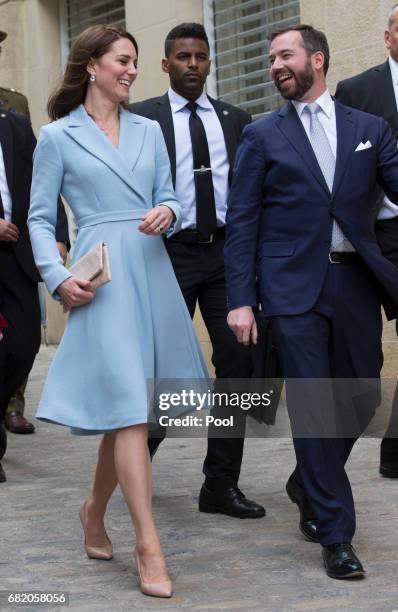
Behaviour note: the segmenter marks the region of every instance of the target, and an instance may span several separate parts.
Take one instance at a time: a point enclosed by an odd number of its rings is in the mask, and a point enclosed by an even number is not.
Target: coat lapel
[[[70,113],[68,125],[64,129],[68,135],[87,151],[105,164],[117,175],[142,199],[142,195],[137,189],[138,181],[134,178],[133,171],[142,148],[146,128],[137,116],[121,109],[121,115],[119,141],[119,149],[115,148],[107,138],[88,116],[82,105]]]
[[[146,127],[142,122],[141,118],[122,108],[120,116],[119,148],[117,152],[121,155],[128,168],[130,174],[133,172],[144,144]],[[136,181],[133,182],[136,186]]]
[[[8,118],[6,113],[0,112],[0,139],[2,150],[5,170],[8,187],[11,196],[13,192],[14,172],[13,164],[14,154],[13,138]],[[1,201],[0,204],[0,217],[4,217],[4,211]],[[15,203],[13,203],[13,217],[14,219],[15,208],[14,210]]]
[[[307,165],[314,177],[326,192],[330,196],[330,192],[311,145],[304,128],[293,104],[289,102],[279,111],[278,116],[281,118],[277,124],[279,128],[303,161]]]
[[[336,193],[347,169],[349,156],[355,151],[355,144],[356,124],[352,115],[352,109],[346,107],[335,101],[337,140],[336,165],[333,185],[332,196],[333,198]]]
[[[381,110],[381,115],[391,124],[395,135],[398,133],[398,116],[397,105],[394,90],[394,85],[392,79],[391,71],[388,60],[383,64],[375,68],[376,84],[376,89],[379,93],[379,98]]]
[[[223,132],[230,168],[233,168],[238,140],[235,133],[234,125],[231,120],[231,116],[229,112],[220,101],[215,100],[208,96],[209,99],[215,110],[220,122]]]
[[[156,104],[157,104],[156,113],[156,119],[161,126],[166,145],[168,151],[174,189],[176,182],[176,152],[174,128],[172,113],[168,93],[167,93],[160,97]]]

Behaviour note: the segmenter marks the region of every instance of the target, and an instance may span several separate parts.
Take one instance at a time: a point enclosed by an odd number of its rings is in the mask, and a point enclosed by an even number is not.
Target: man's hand
[[[71,308],[90,303],[96,293],[91,288],[90,281],[77,278],[72,276],[63,281],[56,289],[60,296],[62,301],[64,312],[68,312]]]
[[[230,328],[234,333],[239,343],[242,343],[247,346],[251,343],[257,344],[258,335],[256,322],[253,313],[252,308],[240,307],[230,311],[228,315],[227,322]]]
[[[0,218],[0,241],[18,242],[19,236],[19,231],[18,227],[14,224],[10,222]]]
[[[59,253],[60,257],[62,258],[64,266],[66,264],[67,256],[68,253],[67,250],[66,244],[63,242],[57,242],[57,246]]]
[[[172,210],[165,205],[157,205],[146,214],[143,218],[143,222],[138,226],[138,230],[147,235],[158,235],[164,233],[172,224],[174,215]]]

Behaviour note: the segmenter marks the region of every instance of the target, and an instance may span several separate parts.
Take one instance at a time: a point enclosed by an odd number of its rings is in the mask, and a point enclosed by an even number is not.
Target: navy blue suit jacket
[[[395,318],[398,313],[398,269],[382,255],[375,236],[376,198],[380,185],[394,203],[398,204],[398,156],[397,147],[388,124],[381,118],[344,106],[336,101],[337,153],[333,191],[329,191],[305,131],[293,105],[289,102],[281,109],[245,127],[237,155],[227,214],[227,230],[225,250],[225,262],[229,309],[245,305],[256,306],[256,276],[259,281],[261,302],[266,316],[299,314],[312,309],[319,295],[325,278],[331,241],[333,218],[337,219],[341,227],[377,280],[374,287],[381,290],[384,305],[388,318]],[[371,142],[371,147],[356,152],[358,144]]]

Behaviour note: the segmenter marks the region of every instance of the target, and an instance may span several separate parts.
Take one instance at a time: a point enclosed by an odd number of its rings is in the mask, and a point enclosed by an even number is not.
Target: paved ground
[[[358,582],[339,582],[327,578],[322,568],[319,546],[305,542],[297,531],[297,512],[284,493],[284,485],[293,464],[291,443],[286,439],[248,440],[241,480],[243,492],[267,506],[267,516],[263,519],[244,521],[216,515],[200,514],[197,510],[197,495],[202,481],[201,466],[205,448],[205,440],[169,439],[161,448],[154,465],[154,509],[175,587],[175,596],[170,600],[155,600],[144,596],[138,591],[131,558],[134,536],[121,494],[117,491],[110,505],[107,524],[115,549],[114,561],[108,562],[88,560],[83,551],[81,529],[77,517],[78,509],[90,486],[98,439],[81,439],[70,435],[67,429],[38,423],[36,435],[30,436],[9,435],[9,450],[4,464],[10,482],[0,486],[1,513],[0,558],[0,591],[61,591],[70,593],[70,609],[80,612],[148,610],[299,611],[398,611],[398,483],[378,477],[378,440],[363,439],[353,453],[349,468],[358,510],[358,525],[355,546],[368,572],[366,579]],[[53,352],[52,347],[42,350],[31,377],[27,393],[29,417],[33,415],[47,367]],[[17,610],[2,603],[1,610]]]

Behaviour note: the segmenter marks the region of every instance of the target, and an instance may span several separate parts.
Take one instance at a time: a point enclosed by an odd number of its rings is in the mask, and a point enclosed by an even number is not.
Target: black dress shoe
[[[351,544],[347,543],[339,543],[324,547],[323,548],[323,559],[327,574],[329,577],[338,579],[362,577],[366,574],[361,563],[355,553]]]
[[[0,465],[0,483],[5,482],[7,481],[6,475],[2,467],[1,462]]]
[[[199,496],[199,511],[207,513],[219,513],[238,518],[259,518],[265,516],[266,513],[264,507],[251,500],[247,499],[237,486],[232,486],[228,488],[224,489],[212,491],[203,484]]]
[[[380,466],[379,471],[381,475],[385,477],[395,479],[393,478],[398,478],[398,467],[394,466],[390,466],[386,464],[380,464]]]
[[[318,522],[311,507],[307,496],[303,488],[297,483],[292,475],[287,482],[286,487],[286,491],[291,501],[298,506],[300,514],[299,528],[303,535],[310,541],[315,543],[319,543],[318,526]]]

